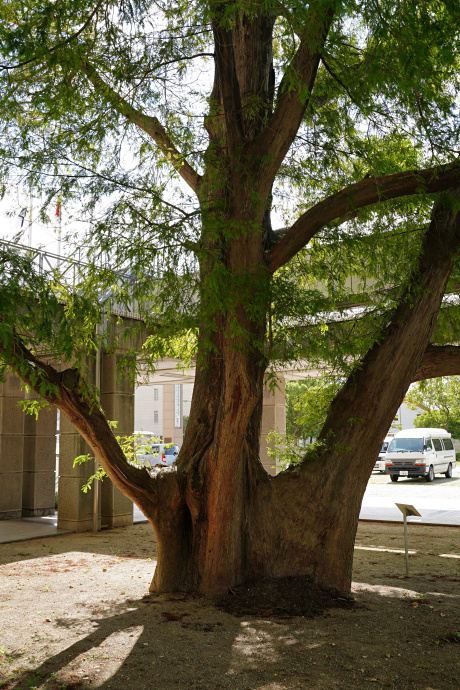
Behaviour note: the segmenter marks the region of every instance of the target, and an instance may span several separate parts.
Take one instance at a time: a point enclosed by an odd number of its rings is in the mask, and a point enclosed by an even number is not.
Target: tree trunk
[[[209,136],[203,177],[196,174],[166,142],[155,118],[144,117],[117,97],[88,64],[81,67],[96,88],[124,115],[150,133],[198,195],[202,213],[202,235],[195,248],[200,265],[200,334],[194,393],[184,441],[175,468],[162,468],[148,472],[128,465],[103,415],[76,379],[74,384],[34,357],[17,339],[8,350],[3,339],[0,348],[19,375],[41,395],[44,381],[54,386],[47,398],[66,415],[90,445],[112,481],[144,511],[156,534],[159,560],[151,586],[152,591],[195,591],[211,597],[227,593],[228,588],[265,576],[309,575],[323,585],[345,591],[350,589],[354,540],[362,497],[382,441],[411,381],[420,376],[421,366],[436,367],[433,359],[423,362],[460,240],[457,215],[439,204],[424,239],[419,266],[409,280],[407,290],[381,336],[334,399],[318,443],[301,464],[274,477],[267,476],[258,459],[266,355],[266,315],[269,309],[271,272],[287,263],[325,223],[346,218],[356,201],[357,208],[414,192],[424,181],[431,192],[452,184],[452,166],[444,166],[438,181],[429,169],[422,174],[406,173],[360,181],[316,205],[300,217],[274,249],[263,256],[270,234],[267,209],[275,176],[296,135],[308,104],[335,5],[329,2],[309,4],[301,45],[279,89],[273,114],[274,82],[271,41],[274,17],[262,11],[229,15],[224,4],[214,4],[212,25],[215,41],[215,80],[205,125]]]
[[[189,574],[182,586],[214,597],[243,582],[265,576],[309,575],[322,585],[345,591],[350,590],[354,540],[362,497],[383,439],[411,381],[415,378],[432,333],[460,237],[456,215],[438,206],[424,241],[419,265],[380,340],[369,352],[334,400],[319,440],[322,445],[306,458],[302,465],[272,478],[267,475],[257,459],[260,422],[263,367],[251,367],[251,358],[238,352],[225,342],[212,363],[198,371],[191,414],[183,449],[180,456],[178,478],[191,517],[187,527],[187,547],[185,551]],[[169,584],[156,574],[151,587],[157,591],[169,590]]]
[[[40,376],[53,385],[56,392],[48,398],[66,415],[87,441],[114,483],[140,506],[154,527],[158,545],[158,563],[151,587],[153,591],[196,591],[212,597],[226,593],[228,588],[265,576],[309,575],[322,585],[346,591],[350,589],[354,540],[362,497],[382,441],[411,381],[417,379],[427,351],[432,366],[435,358],[429,342],[460,241],[460,226],[457,215],[438,206],[424,240],[419,263],[395,312],[376,343],[334,399],[316,448],[301,465],[270,478],[263,469],[258,458],[265,362],[263,354],[265,324],[264,307],[265,282],[255,270],[249,279],[236,245],[216,253],[223,268],[225,287],[232,297],[230,315],[224,318],[218,307],[213,307],[218,327],[203,324],[200,337],[200,351],[190,417],[176,468],[160,468],[151,473],[128,465],[102,413],[87,398],[77,375],[66,375],[37,360],[17,338],[10,363],[39,395],[42,389]],[[259,239],[246,237],[245,256],[263,252]],[[244,343],[234,341],[233,332],[235,318],[248,338]],[[254,300],[239,299],[242,278]],[[24,374],[24,361],[29,360],[35,379]],[[207,264],[203,267],[204,279],[215,267]]]

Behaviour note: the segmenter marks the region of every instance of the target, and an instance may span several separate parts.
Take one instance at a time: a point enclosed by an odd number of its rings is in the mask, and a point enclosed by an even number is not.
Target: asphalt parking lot
[[[388,475],[373,473],[369,481],[363,500],[360,518],[365,519],[399,521],[403,518],[395,503],[404,503],[414,505],[422,514],[422,518],[409,518],[414,522],[418,521],[430,524],[441,524],[460,525],[460,468],[458,463],[451,479],[447,479],[444,475],[436,475],[435,480],[431,483],[426,482],[424,478],[400,478],[398,482],[393,483]]]

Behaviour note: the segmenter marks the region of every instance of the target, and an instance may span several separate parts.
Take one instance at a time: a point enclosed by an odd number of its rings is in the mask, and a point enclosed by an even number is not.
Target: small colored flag
[[[60,202],[58,202],[56,208],[56,216],[59,217],[60,215]]]
[[[23,226],[27,211],[27,208],[23,208],[20,213],[19,216],[22,220],[21,221],[21,229]]]

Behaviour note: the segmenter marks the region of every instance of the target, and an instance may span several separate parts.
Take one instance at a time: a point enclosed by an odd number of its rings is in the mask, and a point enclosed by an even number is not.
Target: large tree
[[[446,378],[435,378],[418,382],[411,388],[406,397],[406,401],[413,410],[420,405],[425,410],[414,419],[415,427],[441,427],[450,432],[456,440],[460,435],[460,380],[458,375]]]
[[[324,585],[350,589],[354,537],[363,492],[385,433],[412,380],[459,371],[455,342],[457,317],[455,300],[443,304],[443,295],[457,280],[460,243],[457,84],[460,9],[457,2],[319,0],[296,2],[102,0],[10,1],[1,5],[1,168],[5,187],[23,182],[41,194],[42,216],[58,199],[90,226],[86,237],[78,239],[89,267],[86,281],[72,291],[56,276],[52,282],[35,275],[31,265],[8,251],[2,257],[0,344],[4,364],[14,369],[37,393],[64,412],[87,441],[112,481],[142,508],[155,530],[159,557],[151,589],[199,591],[211,596],[247,580],[265,576],[308,574]],[[128,463],[84,377],[83,361],[99,348],[111,346],[97,328],[103,294],[105,314],[124,299],[135,300],[149,336],[143,353],[146,362],[173,351],[184,357],[196,354],[196,379],[189,421],[176,467],[147,472]],[[347,379],[332,404],[315,449],[299,465],[270,478],[258,460],[264,380],[276,383],[276,368],[298,360],[320,363]],[[76,363],[63,374],[38,358],[40,349]],[[353,275],[361,294],[352,298],[346,286]],[[271,228],[274,209],[284,229]]]

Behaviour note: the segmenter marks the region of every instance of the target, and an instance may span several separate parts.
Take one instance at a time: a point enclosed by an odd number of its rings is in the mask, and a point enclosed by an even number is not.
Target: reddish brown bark
[[[437,375],[460,372],[458,349],[429,346],[429,342],[460,240],[460,223],[456,214],[438,205],[424,240],[420,261],[399,304],[378,342],[368,353],[333,402],[320,439],[324,446],[304,460],[302,465],[270,478],[258,461],[264,364],[259,351],[234,347],[227,322],[223,317],[215,334],[215,349],[199,362],[186,438],[175,469],[161,468],[152,475],[128,465],[102,413],[86,399],[80,378],[71,371],[62,375],[37,359],[16,339],[17,370],[21,372],[21,362],[27,360],[57,389],[50,401],[62,410],[86,439],[114,484],[140,506],[153,526],[157,538],[159,558],[152,585],[154,591],[197,591],[212,597],[226,592],[228,588],[258,577],[308,574],[322,584],[346,591],[350,588],[354,537],[363,493],[384,435],[411,381],[428,371]],[[258,340],[263,338],[264,324],[249,317],[246,302],[237,305],[240,319]],[[40,381],[27,380],[39,393]],[[203,325],[203,339],[209,337]]]
[[[266,256],[267,267],[273,272],[284,265],[291,259],[313,238],[316,233],[328,223],[341,218],[347,219],[349,213],[361,208],[387,200],[415,194],[419,190],[426,192],[439,192],[451,188],[457,184],[460,174],[460,166],[458,162],[422,170],[407,171],[382,177],[365,179],[348,187],[318,203],[302,215],[285,234],[280,241]]]
[[[431,378],[435,378],[443,376],[460,375],[460,347],[449,345],[442,346],[436,345],[429,345],[426,349],[419,367],[416,372],[413,382]]]
[[[87,441],[114,484],[141,507],[156,532],[159,558],[151,588],[156,591],[196,591],[212,597],[226,592],[228,588],[257,577],[309,574],[323,585],[349,590],[354,538],[363,492],[383,437],[411,381],[436,368],[434,351],[428,345],[460,239],[457,215],[438,205],[425,237],[418,268],[411,277],[405,295],[378,340],[334,400],[320,438],[323,445],[300,466],[270,478],[261,467],[258,457],[265,358],[266,315],[269,309],[271,273],[287,262],[327,223],[367,205],[425,190],[433,192],[451,187],[458,177],[458,164],[363,180],[324,200],[302,215],[276,246],[264,256],[265,222],[273,179],[298,130],[314,86],[321,53],[333,18],[333,3],[310,3],[298,50],[275,99],[271,39],[274,17],[269,13],[235,14],[231,22],[220,22],[219,5],[213,6],[216,72],[205,126],[210,138],[201,177],[174,146],[157,118],[146,116],[118,95],[86,61],[80,67],[103,100],[151,136],[199,198],[202,214],[202,234],[197,246],[201,283],[201,323],[196,380],[186,437],[175,468],[157,470],[152,475],[128,465],[102,413],[86,398],[84,388],[37,361],[17,339],[18,352],[11,355],[10,363],[39,393],[40,385],[24,374],[24,360],[57,390],[49,400],[63,411]],[[298,83],[287,83],[293,74]]]
[[[430,338],[453,263],[453,257],[460,245],[460,224],[455,214],[438,205],[425,238],[419,266],[411,278],[407,290],[379,342],[372,349],[335,399],[321,436],[324,447],[314,457],[308,457],[301,466],[273,478],[266,475],[253,454],[261,415],[257,407],[258,395],[251,395],[250,385],[243,389],[237,371],[247,371],[248,360],[233,361],[226,372],[226,356],[211,371],[200,373],[197,381],[195,415],[200,407],[215,422],[201,428],[196,418],[188,423],[186,441],[179,460],[179,473],[187,488],[184,495],[191,514],[192,587],[209,595],[223,593],[226,588],[256,577],[308,574],[324,585],[348,591],[350,587],[354,538],[362,497],[382,440],[411,381],[415,379]],[[197,446],[206,436],[210,445],[200,458]],[[219,395],[208,396],[210,381],[218,382]],[[193,472],[188,457],[198,454],[199,459]],[[154,588],[161,589],[161,582],[155,577]],[[250,433],[254,436],[251,445],[247,443]]]

